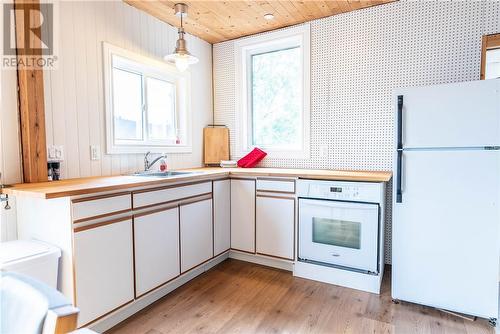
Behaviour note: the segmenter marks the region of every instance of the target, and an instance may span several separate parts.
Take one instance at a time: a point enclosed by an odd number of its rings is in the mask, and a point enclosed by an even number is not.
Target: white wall
[[[311,21],[311,159],[265,159],[261,165],[272,167],[371,170],[390,170],[392,166],[392,151],[394,127],[391,95],[393,88],[475,80],[479,79],[481,35],[500,32],[500,1],[402,1]],[[238,134],[235,124],[235,105],[234,40],[214,45],[215,119],[216,124],[227,124],[231,131],[231,150],[233,159],[239,158],[241,154],[235,145],[235,139]],[[386,234],[386,260],[390,261],[391,204],[390,191],[388,191]],[[319,145],[328,145],[328,157],[319,157]]]
[[[17,78],[15,70],[2,70],[0,73],[0,170],[1,175],[0,184],[11,184],[21,182],[21,176],[22,172],[21,168],[19,130],[18,124],[17,101]],[[17,233],[15,219],[15,201],[12,197],[9,202],[11,210],[4,210],[5,203],[0,203],[0,242],[15,239],[17,238]]]
[[[2,175],[0,179],[0,183],[9,184],[21,182],[22,175],[20,153],[20,147],[17,106],[17,74],[15,70],[2,70],[0,72],[0,172]],[[9,210],[4,209],[5,203],[0,203],[0,242],[17,238],[17,233],[15,219],[15,204],[12,198],[10,204],[13,209]],[[3,27],[3,15],[0,16],[0,26]]]
[[[143,155],[139,154],[105,155],[105,121],[102,73],[102,42],[104,41],[140,54],[160,59],[173,50],[177,36],[175,28],[120,1],[60,1],[59,14],[60,35],[58,68],[44,72],[46,115],[47,145],[64,145],[64,160],[61,171],[64,178],[120,174],[133,172],[143,168]],[[202,162],[202,128],[212,122],[212,108],[211,45],[195,37],[187,36],[189,51],[200,59],[199,63],[191,67],[192,79],[193,147],[192,154],[169,154],[168,162],[170,168],[199,167]],[[90,145],[101,145],[102,160],[90,161]]]

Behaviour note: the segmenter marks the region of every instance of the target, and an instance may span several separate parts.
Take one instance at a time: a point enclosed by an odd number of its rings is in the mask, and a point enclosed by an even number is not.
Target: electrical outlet
[[[329,153],[329,149],[328,145],[319,145],[319,157],[322,158],[328,158]]]
[[[64,159],[64,153],[63,146],[61,145],[50,145],[47,149],[47,160],[50,161],[63,161]]]
[[[100,146],[98,145],[91,145],[90,148],[90,156],[91,160],[100,160],[101,154]]]
[[[63,146],[57,146],[56,149],[55,153],[56,155],[56,160],[61,161],[65,160],[64,159],[64,155]]]
[[[55,159],[55,147],[52,145],[47,148],[47,159],[49,160],[51,160]]]

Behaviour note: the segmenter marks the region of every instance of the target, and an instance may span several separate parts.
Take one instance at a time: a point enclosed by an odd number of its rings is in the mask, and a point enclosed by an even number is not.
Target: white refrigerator
[[[396,117],[394,173],[393,184],[392,271],[392,298],[490,319],[490,324],[495,325],[498,317],[500,227],[500,79],[395,90],[394,96]]]

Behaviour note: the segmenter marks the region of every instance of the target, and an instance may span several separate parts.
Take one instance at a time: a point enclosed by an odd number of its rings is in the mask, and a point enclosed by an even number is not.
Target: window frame
[[[105,102],[106,148],[106,154],[131,154],[151,152],[156,153],[192,153],[192,145],[191,102],[190,98],[191,80],[189,71],[179,72],[174,66],[150,57],[144,56],[115,46],[103,41],[103,59]],[[113,95],[113,68],[141,75],[143,103],[142,112],[142,122],[143,140],[115,139],[115,133]],[[147,92],[146,82],[148,78],[156,79],[174,84],[175,90],[175,113],[174,117],[178,134],[181,140],[181,144],[176,144],[171,141],[150,139],[148,134]],[[113,56],[120,57],[118,67],[113,62]]]
[[[306,159],[310,158],[310,24],[304,24],[299,26],[239,40],[235,42],[235,53],[236,119],[238,133],[236,137],[237,147],[241,154],[245,154],[249,152],[255,147],[252,143],[253,135],[252,99],[248,97],[252,95],[251,79],[252,61],[253,55],[289,49],[295,47],[299,47],[301,51],[302,85],[302,111],[301,115],[302,133],[302,142],[299,149],[290,149],[259,146],[268,153],[269,158],[293,158]]]
[[[490,50],[500,48],[500,33],[494,33],[496,34],[483,35],[482,38],[481,59],[480,68],[480,80],[485,80],[486,70],[486,55],[488,50]]]

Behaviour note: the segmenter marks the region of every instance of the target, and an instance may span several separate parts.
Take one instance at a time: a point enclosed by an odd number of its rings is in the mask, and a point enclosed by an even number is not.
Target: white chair
[[[5,334],[51,334],[68,333],[74,331],[77,325],[77,318],[79,310],[73,306],[60,292],[34,279],[23,275],[10,272],[2,272],[0,275],[0,333]]]

